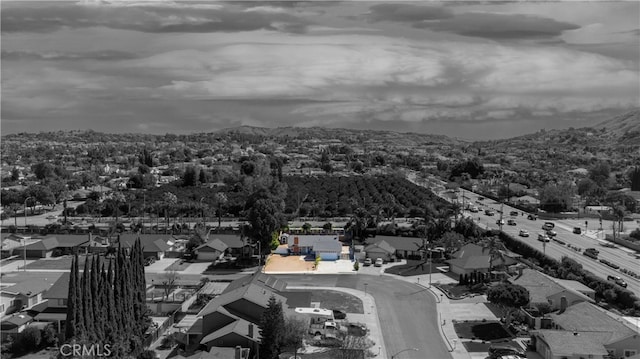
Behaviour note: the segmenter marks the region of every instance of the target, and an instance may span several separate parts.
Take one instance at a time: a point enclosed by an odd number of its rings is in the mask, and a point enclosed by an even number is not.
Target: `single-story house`
[[[30,322],[34,319],[28,315],[20,313],[21,314],[15,314],[9,317],[5,318],[0,322],[0,327],[1,339],[4,343],[10,335],[15,340],[27,327]]]
[[[249,247],[247,241],[243,240],[241,236],[233,235],[220,234],[216,234],[215,237],[224,243],[227,247],[227,253],[234,257],[239,257],[243,255],[243,250],[245,247]],[[246,253],[249,254],[249,252]]]
[[[381,258],[386,262],[388,262],[395,258],[396,249],[384,240],[365,246],[363,250],[365,253],[367,258],[370,258],[375,261],[376,259]]]
[[[338,234],[322,235],[312,235],[294,234],[283,236],[286,238],[289,251],[293,254],[299,254],[303,255],[310,254],[314,254],[314,246],[323,243],[337,243],[341,245]],[[324,249],[331,248],[329,247],[317,247]]]
[[[171,249],[171,246],[167,243],[172,239],[171,235],[143,234],[120,234],[119,239],[120,245],[126,248],[132,247],[137,239],[139,237],[142,245],[144,258],[154,257],[157,260],[164,259],[165,253]]]
[[[15,249],[14,254],[24,255],[22,251],[26,251],[26,258],[50,258],[53,252],[59,245],[57,238],[53,237],[49,237],[44,239],[37,241],[27,245],[26,248]]]
[[[375,237],[366,239],[368,243],[377,243],[384,241],[394,249],[396,249],[394,253],[397,258],[418,257],[422,258],[424,254],[421,250],[423,246],[423,240],[420,238],[412,237],[390,236],[378,235]],[[436,258],[441,252],[435,252],[431,254]]]
[[[496,253],[492,259],[490,248],[481,246],[474,244],[467,244],[453,254],[453,258],[447,261],[450,267],[450,271],[456,274],[469,274],[474,272],[487,273],[493,268],[497,268],[514,264],[518,261],[511,257],[509,252],[502,249],[496,249]]]
[[[214,238],[199,246],[195,250],[197,254],[197,259],[201,261],[215,261],[221,259],[225,254],[228,246],[218,238]]]
[[[217,330],[208,334],[201,340],[201,344],[206,347],[207,350],[211,350],[214,347],[227,347],[234,348],[237,346],[248,348],[253,352],[257,352],[260,342],[259,328],[255,324],[242,319],[238,319]]]
[[[54,250],[54,252],[59,252],[60,255],[71,254],[75,252],[80,253],[86,252],[86,248],[90,245],[90,236],[84,235],[57,235],[49,238],[54,238],[58,241],[58,246]]]
[[[565,312],[550,314],[556,329],[571,333],[601,333],[600,337],[592,338],[593,342],[598,344],[604,348],[609,355],[614,358],[623,358],[640,353],[640,334],[636,328],[619,316],[613,313],[607,311],[591,303],[583,302],[566,308]]]
[[[600,359],[608,358],[608,353],[602,344],[603,337],[608,335],[606,333],[598,332],[593,333],[587,332],[579,332],[555,330],[539,330],[532,333],[531,340],[532,345],[537,353],[544,359],[577,359],[581,358]]]
[[[583,302],[594,302],[593,296],[595,295],[591,289],[580,284],[579,282],[567,280],[558,280],[538,271],[526,268],[522,270],[517,276],[509,279],[511,283],[519,285],[525,288],[529,291],[531,305],[538,303],[546,303],[550,305],[552,310],[556,310],[561,309],[563,298],[566,302],[567,307]]]

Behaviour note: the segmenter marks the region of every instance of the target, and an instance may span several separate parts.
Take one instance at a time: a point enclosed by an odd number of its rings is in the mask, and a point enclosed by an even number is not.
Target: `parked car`
[[[364,261],[363,265],[366,266],[371,266],[372,264],[372,259],[370,258],[366,258]]]
[[[519,236],[524,237],[529,237],[529,232],[526,230],[520,230],[519,232]]]
[[[341,310],[333,309],[333,314],[335,319],[346,319],[346,315],[347,315],[345,311]]]
[[[382,266],[384,262],[382,258],[377,258],[375,261],[374,266],[376,267],[380,267]]]
[[[573,229],[573,233],[577,234],[581,234],[581,228],[579,227],[574,227]]]
[[[507,222],[508,225],[516,225],[516,224],[515,220],[511,219],[510,218]]]
[[[496,359],[508,355],[524,356],[524,352],[521,350],[511,346],[506,345],[502,345],[492,344],[489,348],[488,353],[490,359]]]

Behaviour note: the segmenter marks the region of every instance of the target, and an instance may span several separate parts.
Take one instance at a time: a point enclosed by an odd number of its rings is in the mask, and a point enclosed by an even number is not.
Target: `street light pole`
[[[394,359],[398,354],[408,351],[419,351],[419,349],[417,348],[406,348],[408,349],[404,349],[391,356],[391,359]]]
[[[22,238],[23,242],[23,271],[27,272],[26,271],[26,238],[24,237]],[[26,198],[24,202],[25,222],[25,231],[26,233],[27,223],[27,213],[26,204],[29,199],[35,199],[31,196],[30,196]]]

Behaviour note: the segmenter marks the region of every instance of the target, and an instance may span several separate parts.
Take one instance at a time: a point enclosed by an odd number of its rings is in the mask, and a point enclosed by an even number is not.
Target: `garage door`
[[[325,261],[334,261],[338,259],[338,255],[337,253],[327,252],[321,252],[323,253],[319,253],[320,258]]]

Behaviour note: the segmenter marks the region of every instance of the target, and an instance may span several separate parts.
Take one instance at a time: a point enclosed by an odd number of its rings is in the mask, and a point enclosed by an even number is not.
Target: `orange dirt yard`
[[[308,272],[313,271],[314,261],[305,261],[303,256],[284,256],[277,254],[273,254],[268,257],[267,262],[264,268],[264,273],[275,272]]]

